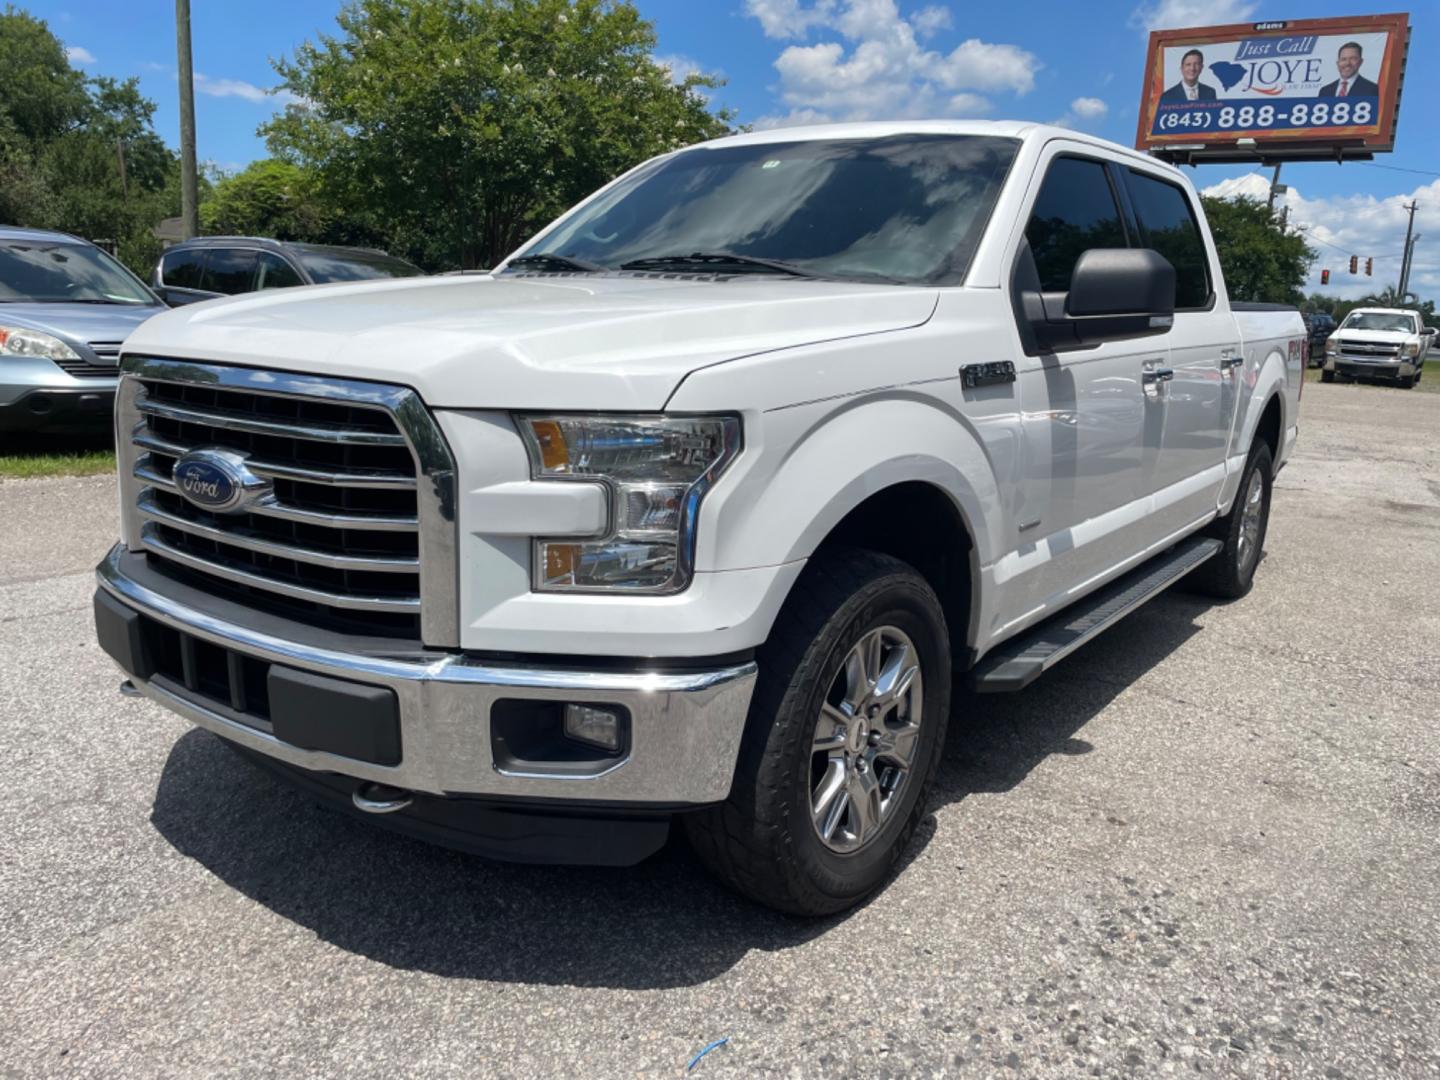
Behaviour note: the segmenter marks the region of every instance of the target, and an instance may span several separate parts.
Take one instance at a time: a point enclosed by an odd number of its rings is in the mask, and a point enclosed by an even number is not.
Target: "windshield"
[[[813,275],[831,278],[885,280],[908,284],[955,283],[962,279],[1018,146],[1017,140],[985,136],[907,135],[881,139],[805,141],[702,148],[682,152],[645,167],[590,204],[563,218],[526,251],[526,255],[551,255],[612,269],[641,260],[705,254],[726,254],[781,263]],[[744,269],[736,262],[725,271]]]
[[[1353,313],[1345,319],[1342,329],[1376,331],[1396,331],[1404,333],[1415,333],[1415,324],[1413,316],[1400,313]]]
[[[295,254],[316,283],[327,283],[376,279],[421,276],[423,271],[402,259],[379,252],[349,251],[331,251],[295,249]]]
[[[64,241],[0,239],[0,302],[81,303],[132,305],[153,305],[159,303],[138,280],[116,261],[98,248],[85,244]]]

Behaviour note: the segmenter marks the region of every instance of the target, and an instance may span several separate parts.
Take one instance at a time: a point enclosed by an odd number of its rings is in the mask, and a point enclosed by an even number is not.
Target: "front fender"
[[[932,398],[891,390],[886,396],[858,398],[839,404],[827,401],[763,413],[763,443],[774,452],[760,454],[744,476],[713,509],[717,528],[700,531],[717,539],[707,559],[714,570],[780,564],[808,558],[845,516],[874,494],[903,482],[924,482],[939,488],[954,502],[975,546],[979,565],[992,563],[1001,543],[1003,519],[995,469],[982,439],[965,418]]]

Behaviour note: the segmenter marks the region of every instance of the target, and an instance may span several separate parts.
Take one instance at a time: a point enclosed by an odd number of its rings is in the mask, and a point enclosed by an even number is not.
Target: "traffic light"
[[[1322,269],[1321,278],[1321,285],[1328,285],[1330,277],[1330,269]]]
[[[1366,276],[1372,276],[1373,272],[1373,257],[1367,257],[1365,265],[1365,272]]]
[[[1349,262],[1349,273],[1354,276],[1358,271],[1358,256],[1352,255]]]

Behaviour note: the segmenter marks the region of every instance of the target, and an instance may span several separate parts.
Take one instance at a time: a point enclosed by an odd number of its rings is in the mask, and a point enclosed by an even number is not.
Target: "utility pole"
[[[176,0],[176,21],[181,129],[182,235],[185,240],[195,237],[199,232],[195,121],[189,0]]]
[[[128,182],[124,142],[123,138],[117,137],[116,142],[119,177],[122,187],[122,199],[128,204]]]
[[[1267,204],[1267,208],[1273,211],[1274,202],[1277,195],[1283,194],[1288,190],[1288,186],[1279,184],[1279,179],[1281,171],[1281,164],[1277,163],[1275,166],[1271,184],[1269,190],[1269,194]]]
[[[1402,304],[1407,290],[1413,244],[1413,219],[1418,205],[1414,200],[1404,208],[1408,211],[1409,219],[1403,255],[1398,291]]]

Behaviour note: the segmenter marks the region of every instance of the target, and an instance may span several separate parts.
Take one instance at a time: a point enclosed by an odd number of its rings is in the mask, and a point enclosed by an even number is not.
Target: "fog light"
[[[619,752],[622,744],[622,719],[620,710],[572,703],[566,705],[564,716],[564,732],[567,737],[613,752]]]

